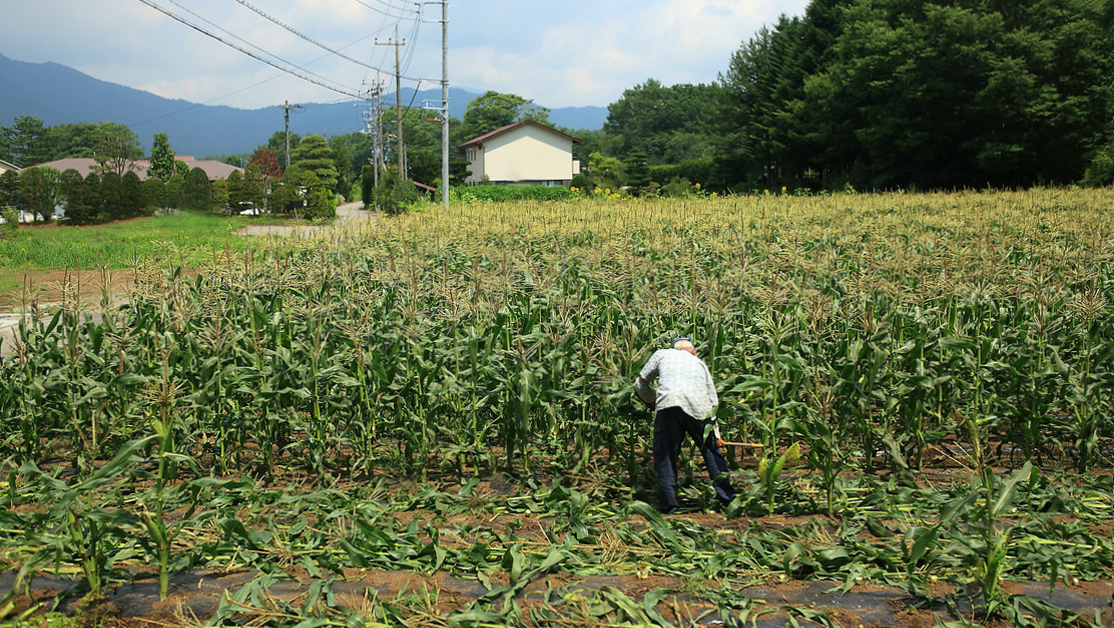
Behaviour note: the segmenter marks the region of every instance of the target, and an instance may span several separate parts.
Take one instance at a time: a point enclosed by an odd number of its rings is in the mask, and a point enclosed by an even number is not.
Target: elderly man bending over
[[[726,462],[718,450],[718,430],[713,421],[706,418],[719,401],[710,372],[704,362],[698,357],[691,338],[686,335],[674,339],[671,349],[658,349],[643,368],[634,386],[639,398],[652,409],[656,409],[652,445],[655,470],[658,478],[659,510],[665,514],[672,514],[677,508],[676,489],[677,462],[686,434],[698,443],[719,501],[725,504],[735,498],[735,490],[730,481]],[[656,393],[650,384],[655,378],[659,381]]]

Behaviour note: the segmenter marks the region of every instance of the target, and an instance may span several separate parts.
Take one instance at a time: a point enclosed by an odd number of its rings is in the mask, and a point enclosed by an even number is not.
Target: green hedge
[[[492,202],[523,201],[560,201],[569,200],[575,197],[574,193],[562,186],[555,186],[551,187],[539,185],[519,186],[480,185],[451,189],[451,196],[453,200],[467,203],[483,201]]]

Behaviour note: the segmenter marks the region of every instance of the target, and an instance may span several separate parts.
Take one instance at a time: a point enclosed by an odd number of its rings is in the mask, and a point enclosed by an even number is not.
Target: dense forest
[[[660,184],[675,176],[715,189],[787,190],[988,187],[1010,187],[1079,182],[1114,183],[1114,2],[1108,0],[944,0],[934,3],[906,0],[812,0],[802,17],[783,17],[744,43],[734,54],[717,84],[664,87],[654,80],[626,91],[619,101],[610,105],[607,125],[595,141],[600,155],[617,159],[628,174],[644,163]]]
[[[1109,183],[1114,85],[1114,4],[1108,0],[964,0],[933,3],[904,0],[813,0],[802,18],[782,18],[773,29],[762,31],[734,54],[722,79],[724,131],[730,134],[737,165],[727,171],[734,179],[776,185],[891,187],[1020,186],[1042,183],[1069,183],[1085,176],[1101,150],[1106,152],[1106,179]]]
[[[941,0],[935,3],[907,0],[811,0],[803,16],[784,16],[739,45],[714,84],[666,86],[653,78],[629,88],[608,109],[607,123],[599,130],[558,129],[581,140],[575,149],[585,171],[573,184],[583,190],[598,186],[640,194],[682,193],[695,188],[719,192],[782,191],[801,193],[828,190],[983,188],[1079,183],[1114,183],[1114,29],[1114,0]],[[47,126],[27,115],[0,129],[0,158],[22,165],[91,154],[121,130],[111,123]],[[470,103],[462,120],[450,120],[453,180],[463,178],[467,164],[457,146],[468,139],[525,118],[548,124],[548,110],[519,95],[488,92]],[[411,180],[439,183],[441,127],[422,110],[403,110],[404,163]],[[329,183],[336,193],[352,197],[364,168],[374,156],[371,139],[360,132],[326,138],[337,176]],[[285,134],[277,132],[258,148],[270,150],[285,164]],[[218,157],[236,165],[246,164],[248,154]],[[382,120],[393,129],[397,112],[386,108]],[[394,145],[386,147],[386,162],[399,162]],[[292,137],[292,155],[301,138]]]

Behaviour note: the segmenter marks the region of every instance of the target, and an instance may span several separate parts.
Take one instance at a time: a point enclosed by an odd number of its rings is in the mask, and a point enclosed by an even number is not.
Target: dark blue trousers
[[[705,428],[709,421],[694,419],[677,406],[658,410],[655,415],[652,447],[655,471],[658,477],[659,511],[670,512],[677,507],[676,490],[677,461],[686,436],[690,436],[695,443],[700,443],[700,449],[719,501],[726,504],[734,499],[736,492],[729,478],[726,460],[719,452],[714,433],[709,432],[705,437]]]

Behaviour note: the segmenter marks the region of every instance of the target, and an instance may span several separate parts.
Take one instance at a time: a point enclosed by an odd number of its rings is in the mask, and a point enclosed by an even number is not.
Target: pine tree
[[[147,212],[153,214],[168,206],[167,197],[167,184],[162,180],[156,177],[151,177],[143,181],[143,196],[146,209]]]
[[[211,211],[213,204],[213,194],[211,184],[205,171],[199,167],[194,167],[183,181],[180,192],[179,208],[188,211]]]
[[[317,177],[322,185],[331,193],[335,190],[339,177],[334,161],[334,154],[325,139],[319,135],[309,135],[302,140],[292,155],[298,166],[305,172],[312,171]]]
[[[172,210],[180,208],[182,189],[184,183],[185,175],[179,172],[175,172],[165,184],[164,197],[165,207]],[[181,165],[185,162],[177,162]]]
[[[267,180],[258,164],[249,163],[245,169],[242,182],[244,200],[248,202],[250,207],[255,208],[264,208],[266,204],[266,190]]]
[[[85,179],[74,169],[68,169],[60,175],[60,195],[65,208],[65,216],[67,224],[80,225],[92,224],[96,218],[96,214],[87,197]]]
[[[51,202],[51,196],[45,173],[41,168],[26,168],[20,174],[20,190],[19,195],[24,210],[44,221],[50,221],[53,217],[54,206]]]
[[[122,213],[125,217],[130,218],[141,216],[143,213],[144,204],[142,184],[137,174],[133,171],[128,171],[121,178]]]
[[[150,166],[147,171],[148,177],[155,177],[165,182],[175,173],[175,154],[170,146],[167,133],[155,133],[149,161]]]
[[[246,197],[243,176],[238,170],[231,172],[226,180],[227,192],[227,202],[233,214],[246,209],[249,202]]]
[[[272,213],[294,214],[299,217],[302,212],[301,180],[302,170],[297,165],[293,165],[283,173],[282,181],[276,183],[273,187],[270,201]]]
[[[88,217],[88,224],[95,224],[107,221],[107,216],[104,210],[102,198],[102,180],[100,175],[94,171],[86,175],[83,182],[82,196],[87,207]]]
[[[306,190],[305,219],[318,221],[335,218],[335,207],[332,203],[329,192],[313,171],[307,171],[302,174],[302,185]]]
[[[98,222],[107,222],[125,219],[123,195],[123,185],[121,176],[112,170],[101,174],[99,202]]]
[[[0,176],[0,217],[4,220],[0,234],[0,239],[14,236],[18,226],[18,214],[16,209],[19,193],[19,174],[14,170],[5,170]]]

